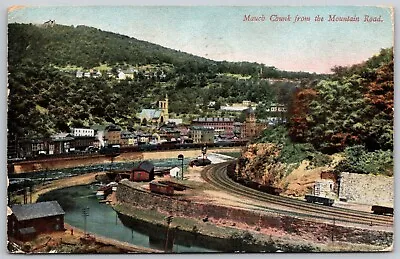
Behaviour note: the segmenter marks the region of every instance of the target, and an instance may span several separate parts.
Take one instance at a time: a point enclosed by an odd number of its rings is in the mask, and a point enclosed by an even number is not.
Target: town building
[[[274,125],[278,123],[286,123],[286,119],[287,109],[285,105],[284,104],[276,103],[272,103],[268,106],[270,107],[266,109],[266,111],[268,114],[268,122],[270,125]]]
[[[168,97],[167,95],[164,101],[159,101],[159,105],[158,109],[143,109],[141,112],[137,114],[137,116],[140,120],[140,124],[142,125],[153,124],[161,125],[163,124],[169,120],[168,103]]]
[[[85,136],[94,137],[95,134],[94,129],[84,128],[72,128],[72,135],[75,137],[80,137]]]
[[[224,135],[233,136],[234,134],[234,120],[231,118],[197,118],[193,120],[192,121],[192,126],[198,126],[208,128],[212,128],[215,130],[215,134],[220,135]]]
[[[30,204],[14,205],[11,207],[12,213],[8,218],[8,235],[20,240],[25,241],[31,240],[41,233],[49,233],[57,231],[65,231],[64,226],[64,215],[65,213],[57,201],[49,201],[47,202],[42,202]]]
[[[104,139],[107,145],[120,145],[121,141],[121,128],[115,125],[111,125],[106,128],[104,136]]]
[[[194,143],[214,143],[214,137],[215,133],[214,129],[210,127],[210,128],[198,126],[192,126],[189,134]]]
[[[131,146],[136,145],[138,144],[136,135],[133,133],[129,131],[121,131],[120,144],[122,146]]]
[[[99,141],[96,137],[92,136],[76,136],[71,144],[71,146],[70,151],[72,148],[72,151],[83,151],[90,147],[94,147],[98,148],[99,146]]]
[[[241,133],[241,138],[244,139],[251,139],[260,135],[260,134],[267,126],[267,124],[258,122],[256,121],[256,117],[253,109],[251,108],[250,108],[245,111],[246,115],[246,119],[244,123],[242,124]]]
[[[70,144],[74,142],[74,137],[69,133],[59,133],[51,136],[51,142],[49,143],[48,150],[48,154],[52,155],[53,154],[60,154],[67,153],[69,152],[72,145]]]
[[[258,104],[248,101],[246,101],[246,100],[241,103],[234,103],[230,105],[221,106],[220,109],[221,110],[229,112],[241,112],[251,107],[251,108],[256,109],[257,105]]]

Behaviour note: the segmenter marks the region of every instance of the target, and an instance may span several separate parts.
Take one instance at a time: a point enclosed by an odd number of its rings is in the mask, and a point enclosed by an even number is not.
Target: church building
[[[137,116],[140,120],[140,124],[142,125],[153,124],[161,125],[167,122],[169,118],[168,109],[168,97],[167,95],[164,101],[159,101],[158,104],[158,109],[142,109],[142,111],[141,112],[137,114]]]

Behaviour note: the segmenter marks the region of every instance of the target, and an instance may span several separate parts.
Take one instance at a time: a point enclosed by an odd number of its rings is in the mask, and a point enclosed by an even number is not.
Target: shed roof
[[[133,168],[133,171],[145,171],[149,173],[154,172],[154,165],[150,162],[148,161],[144,161],[142,162],[135,168]]]
[[[64,215],[65,213],[57,201],[49,201],[47,202],[42,202],[30,204],[14,205],[11,207],[13,213],[16,217],[18,221],[48,217],[51,216]]]

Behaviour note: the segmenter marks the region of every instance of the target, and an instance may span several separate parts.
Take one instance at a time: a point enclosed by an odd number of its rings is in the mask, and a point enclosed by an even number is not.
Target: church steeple
[[[168,96],[167,94],[164,101],[159,101],[159,108],[161,111],[161,116],[159,117],[162,117],[162,121],[163,123],[168,121],[169,117],[168,110]]]

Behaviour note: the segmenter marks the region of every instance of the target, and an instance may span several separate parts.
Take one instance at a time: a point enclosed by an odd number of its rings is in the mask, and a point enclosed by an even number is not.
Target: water
[[[65,210],[65,222],[73,226],[84,229],[84,225],[83,208],[89,207],[89,215],[87,218],[87,231],[91,233],[144,247],[153,248],[163,250],[165,243],[165,237],[166,229],[161,227],[154,227],[152,230],[150,226],[144,224],[138,225],[135,229],[135,224],[129,224],[131,228],[123,224],[115,211],[108,205],[99,202],[94,193],[96,187],[92,185],[86,186],[76,186],[53,191],[44,196],[39,200],[56,199],[59,197],[68,197],[68,201],[59,201]],[[183,244],[174,244],[172,248],[172,252],[197,252],[201,253],[208,252],[217,252],[217,250],[196,245],[196,240],[192,240]]]

